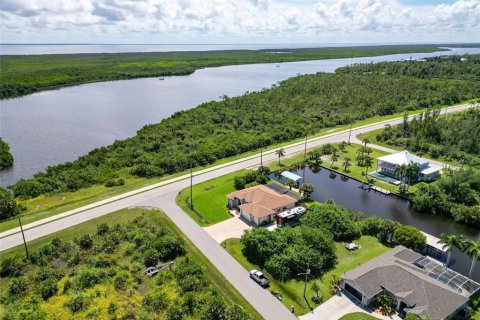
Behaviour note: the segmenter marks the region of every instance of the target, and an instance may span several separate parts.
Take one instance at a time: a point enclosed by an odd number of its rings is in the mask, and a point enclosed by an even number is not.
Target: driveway
[[[237,216],[235,216],[232,218],[205,228],[203,229],[218,243],[220,243],[227,239],[232,238],[241,238],[244,231],[253,228],[244,221]]]
[[[299,317],[300,320],[338,320],[343,316],[352,313],[358,312],[365,313],[380,319],[387,320],[400,320],[399,316],[386,317],[367,309],[360,306],[358,301],[349,297],[342,293],[341,296],[336,295],[331,298],[322,304],[311,312],[305,315]]]

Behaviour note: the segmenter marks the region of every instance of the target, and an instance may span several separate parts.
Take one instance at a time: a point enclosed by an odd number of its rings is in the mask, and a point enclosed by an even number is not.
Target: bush
[[[98,235],[102,235],[108,232],[110,229],[109,225],[107,223],[104,223],[100,224],[97,228],[97,233]]]
[[[157,251],[154,249],[147,249],[143,255],[145,257],[143,258],[144,264],[147,267],[151,267],[156,265],[159,259],[159,255]]]
[[[234,187],[236,190],[240,190],[244,189],[246,185],[246,180],[241,177],[234,176]]]
[[[185,254],[185,248],[184,241],[170,232],[161,237],[156,241],[154,245],[158,253],[160,259],[164,261],[173,259],[184,254]]]
[[[125,271],[122,271],[117,274],[113,280],[114,286],[117,290],[123,290],[125,289],[129,279],[129,273]]]
[[[360,229],[356,222],[352,218],[351,213],[346,209],[333,203],[328,201],[322,204],[316,204],[311,206],[308,213],[301,218],[302,223],[306,226],[314,228],[322,227],[332,234],[335,241],[351,241],[359,238],[361,235]]]
[[[108,179],[104,184],[105,187],[112,187],[121,186],[125,185],[125,180],[123,179],[116,179],[118,180],[112,179]]]
[[[4,220],[14,216],[18,215],[19,211],[15,200],[14,197],[7,189],[0,187],[0,220]]]
[[[84,234],[78,239],[78,243],[81,249],[87,250],[93,247],[93,240],[90,234]]]
[[[44,300],[47,300],[58,292],[57,282],[54,278],[50,278],[48,279],[47,279],[42,282],[41,283],[39,288],[40,294]]]
[[[88,305],[88,301],[84,295],[82,293],[71,298],[71,299],[64,305],[74,313],[78,312],[85,309]]]
[[[168,308],[169,302],[169,298],[167,294],[161,291],[157,291],[144,297],[143,301],[143,305],[146,306],[149,311],[155,312],[157,313]]]
[[[290,265],[291,262],[289,256],[284,254],[279,255],[274,255],[265,262],[265,267],[272,276],[276,279],[281,281],[285,281],[289,280],[292,276],[292,271]]]
[[[14,278],[13,278],[10,283],[9,290],[9,294],[16,297],[26,295],[28,291],[28,281],[26,277],[22,276]]]
[[[32,179],[28,180],[21,179],[14,185],[13,185],[12,189],[14,192],[15,197],[23,196],[26,197],[36,197],[43,193],[44,189],[41,183],[37,181]]]
[[[394,233],[394,237],[398,243],[410,249],[419,250],[423,249],[426,245],[426,237],[416,228],[412,226],[401,226],[396,229]]]
[[[2,259],[0,269],[0,276],[5,277],[14,277],[23,274],[26,266],[26,264],[23,259],[19,256],[15,256],[13,257],[9,257]]]
[[[146,178],[151,178],[160,176],[164,174],[164,170],[159,167],[152,165],[141,164],[137,166],[136,166],[130,171],[133,175]]]
[[[96,270],[91,268],[85,267],[80,272],[77,278],[78,283],[79,287],[83,289],[87,289],[92,287],[97,284],[100,283],[101,280]]]

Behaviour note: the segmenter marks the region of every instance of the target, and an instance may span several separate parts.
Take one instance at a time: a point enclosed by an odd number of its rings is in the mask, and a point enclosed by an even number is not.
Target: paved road
[[[293,315],[266,291],[261,289],[248,279],[247,271],[229,255],[200,227],[185,213],[176,205],[175,198],[178,192],[189,185],[189,176],[186,175],[121,195],[33,223],[25,225],[25,236],[28,242],[89,220],[127,207],[140,206],[158,207],[164,211],[199,249],[206,256],[211,260],[225,277],[265,319],[295,319]],[[261,155],[257,154],[246,158],[200,171],[196,173],[193,180],[194,184],[209,180],[235,171],[259,165]],[[0,252],[22,244],[22,238],[18,229],[13,229],[0,234]],[[349,131],[347,130],[310,140],[307,147],[312,148],[327,143],[333,143],[348,140]],[[351,134],[352,139],[355,135],[384,127],[388,123],[392,125],[402,123],[402,118],[384,121],[354,129]],[[304,152],[304,143],[297,143],[284,147],[288,155]],[[456,112],[472,107],[472,105],[462,105],[448,108],[445,112]],[[263,155],[263,161],[276,161],[276,155],[272,151]]]

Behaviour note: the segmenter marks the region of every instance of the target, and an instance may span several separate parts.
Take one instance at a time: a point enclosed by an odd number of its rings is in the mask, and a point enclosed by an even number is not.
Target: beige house
[[[294,207],[297,201],[296,199],[287,195],[282,195],[263,185],[259,185],[246,189],[237,191],[227,195],[228,202],[227,206],[231,209],[237,209],[240,213],[241,217],[257,226],[274,221],[276,215],[281,212]]]

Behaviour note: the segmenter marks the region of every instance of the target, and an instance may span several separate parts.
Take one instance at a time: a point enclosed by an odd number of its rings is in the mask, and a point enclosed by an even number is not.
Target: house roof
[[[442,169],[439,167],[433,166],[429,166],[420,172],[425,175],[426,175],[436,172],[440,171]]]
[[[280,194],[269,188],[263,185],[259,185],[246,189],[237,191],[227,195],[227,199],[239,199],[245,202],[238,207],[256,217],[262,217],[274,213],[274,209],[290,205],[296,203],[296,199],[287,195]]]
[[[283,171],[281,174],[281,176],[286,177],[284,178],[290,179],[297,182],[298,180],[303,179],[302,176],[300,176],[289,171]]]
[[[467,297],[453,290],[449,287],[438,281],[428,276],[426,271],[413,264],[413,262],[424,256],[402,246],[398,246],[384,254],[346,273],[342,278],[368,298],[372,298],[382,291],[386,290],[407,303],[408,307],[406,310],[420,315],[429,319],[444,319],[454,312],[468,301]]]
[[[406,165],[412,163],[416,163],[420,165],[427,164],[430,162],[426,159],[422,158],[412,154],[405,150],[400,152],[391,154],[384,156],[378,158],[378,160],[390,163],[397,165],[401,165],[405,164]]]

